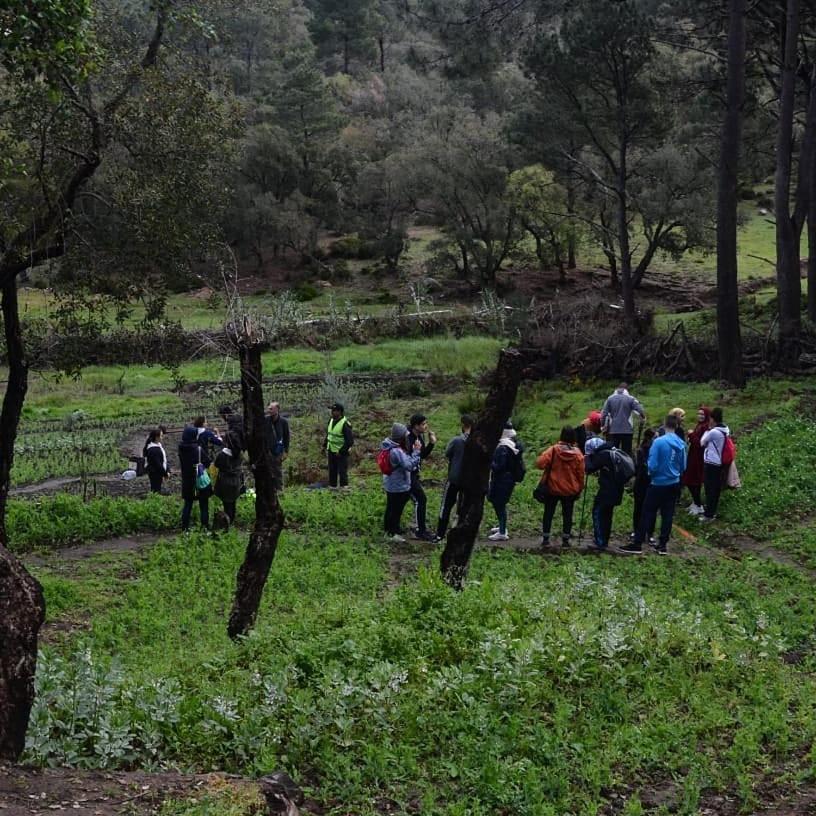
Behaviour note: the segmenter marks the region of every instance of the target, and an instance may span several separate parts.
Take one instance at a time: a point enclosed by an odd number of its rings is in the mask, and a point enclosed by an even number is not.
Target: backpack
[[[734,461],[736,457],[736,447],[731,437],[727,435],[723,434],[725,436],[725,440],[722,451],[721,458],[722,465],[726,467],[730,466]]]
[[[513,457],[510,470],[515,483],[521,483],[524,479],[526,472],[526,470],[521,452],[520,452]]]
[[[382,449],[377,453],[376,458],[377,464],[381,473],[386,476],[391,475],[393,472],[394,468],[390,458],[391,448],[386,449]]]
[[[635,476],[635,465],[631,457],[623,451],[613,447],[610,451],[614,469],[614,475],[616,480],[619,484],[624,485]]]

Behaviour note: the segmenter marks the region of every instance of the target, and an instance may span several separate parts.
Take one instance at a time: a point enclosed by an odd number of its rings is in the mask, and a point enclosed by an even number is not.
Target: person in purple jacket
[[[408,428],[400,423],[394,423],[390,436],[381,442],[381,450],[389,451],[389,461],[391,472],[383,475],[383,483],[386,494],[386,504],[384,518],[384,528],[387,536],[392,543],[404,543],[406,539],[399,533],[402,514],[411,494],[412,474],[419,466],[422,444],[419,438],[415,440],[411,450],[408,449]]]

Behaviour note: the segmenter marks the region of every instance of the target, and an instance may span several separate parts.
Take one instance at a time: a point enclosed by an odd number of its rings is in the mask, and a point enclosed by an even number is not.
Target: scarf
[[[498,446],[504,446],[510,448],[514,454],[518,454],[519,452],[518,448],[515,442],[516,432],[512,429],[505,429],[502,433]]]

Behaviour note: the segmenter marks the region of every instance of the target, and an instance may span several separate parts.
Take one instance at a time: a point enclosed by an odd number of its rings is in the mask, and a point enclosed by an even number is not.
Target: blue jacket
[[[674,433],[667,433],[663,436],[656,437],[652,443],[648,460],[648,468],[652,486],[668,486],[678,484],[686,466],[686,448],[684,442]]]
[[[390,451],[389,457],[393,469],[391,474],[383,476],[383,483],[385,491],[389,493],[403,493],[411,490],[411,474],[418,468],[420,459],[420,451],[407,453],[399,443],[387,438],[381,443],[381,449]]]

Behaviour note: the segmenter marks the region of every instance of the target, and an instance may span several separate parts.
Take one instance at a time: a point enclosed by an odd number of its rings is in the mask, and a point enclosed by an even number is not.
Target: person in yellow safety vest
[[[331,412],[331,418],[328,424],[324,446],[327,452],[329,475],[329,487],[336,488],[338,484],[342,487],[348,486],[348,452],[354,441],[351,425],[344,414],[344,405],[335,402],[330,408]]]

